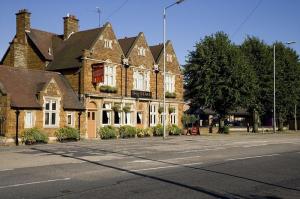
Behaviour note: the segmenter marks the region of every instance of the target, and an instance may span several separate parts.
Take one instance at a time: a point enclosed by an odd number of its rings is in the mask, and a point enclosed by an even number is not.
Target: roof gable
[[[121,47],[125,56],[125,57],[129,57],[130,52],[131,52],[133,47],[137,40],[138,36],[134,36],[136,37],[128,37],[130,38],[124,37],[126,38],[120,39],[118,40]]]

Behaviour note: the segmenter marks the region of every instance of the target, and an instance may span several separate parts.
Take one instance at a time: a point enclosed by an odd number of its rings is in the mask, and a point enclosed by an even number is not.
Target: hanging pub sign
[[[92,83],[94,84],[103,83],[104,81],[104,63],[96,63],[98,64],[93,64],[92,67]]]

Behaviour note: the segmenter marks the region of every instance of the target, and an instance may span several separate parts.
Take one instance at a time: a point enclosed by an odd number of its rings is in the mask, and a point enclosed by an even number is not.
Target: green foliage
[[[98,132],[97,132],[100,138],[103,139],[113,139],[117,137],[118,132],[116,128],[112,126],[109,125],[109,126],[100,127],[98,130]]]
[[[39,130],[40,129],[35,128],[31,128],[23,131],[21,135],[22,139],[22,142],[26,144],[44,143],[47,143],[48,141],[48,136],[44,133]]]
[[[225,125],[226,126],[224,126],[219,129],[219,133],[225,134],[229,134],[229,127]]]
[[[168,91],[165,93],[165,97],[168,98],[176,98],[176,93],[174,92],[168,92]]]
[[[169,114],[174,113],[175,112],[175,108],[173,107],[169,107],[168,110]]]
[[[161,106],[159,106],[158,111],[159,115],[160,114],[164,112],[164,108]]]
[[[113,107],[112,108],[113,111],[118,112],[121,110],[121,105],[119,103],[115,103]]]
[[[55,136],[56,136],[58,141],[61,142],[70,140],[75,141],[77,141],[79,139],[80,135],[79,130],[75,128],[69,127],[64,127],[59,129],[55,132]]]
[[[152,127],[154,137],[155,136],[163,136],[163,126],[160,124],[159,124],[154,127]]]
[[[174,123],[173,125],[169,125],[167,128],[167,131],[169,135],[181,135],[182,130],[176,125]]]
[[[135,137],[135,136],[137,133],[137,129],[135,127],[127,125],[123,125],[125,126],[121,126],[119,129],[119,133],[121,138],[131,138]]]
[[[130,112],[131,109],[130,106],[125,106],[124,105],[123,110],[125,113]]]
[[[101,92],[112,93],[116,93],[117,92],[117,88],[115,87],[114,87],[107,85],[102,85],[101,87],[100,85],[100,90]]]
[[[148,137],[153,136],[153,129],[149,127],[150,128],[144,128],[146,129],[141,128],[137,128],[136,130],[137,132],[137,136],[141,138],[142,137]]]

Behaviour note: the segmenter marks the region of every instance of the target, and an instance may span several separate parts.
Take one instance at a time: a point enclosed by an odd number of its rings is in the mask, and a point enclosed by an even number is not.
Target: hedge
[[[31,129],[27,129],[22,132],[22,142],[28,145],[34,144],[37,143],[48,143],[48,136],[44,133],[39,130],[40,129],[34,128],[29,128]]]
[[[69,140],[70,141],[75,141],[79,140],[80,135],[79,134],[79,130],[71,127],[64,127],[62,128],[61,128],[55,132],[55,136],[57,137],[57,140],[61,142]]]
[[[135,137],[135,136],[137,133],[137,129],[134,127],[127,125],[123,126],[122,125],[119,129],[119,134],[121,138],[130,138]]]
[[[118,132],[116,128],[112,126],[109,125],[109,126],[100,127],[98,130],[98,132],[97,132],[100,138],[103,139],[113,139],[117,137]]]

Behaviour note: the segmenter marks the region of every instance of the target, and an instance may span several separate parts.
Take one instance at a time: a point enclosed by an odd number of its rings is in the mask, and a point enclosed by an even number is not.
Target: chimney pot
[[[78,24],[79,20],[77,19],[75,15],[71,15],[68,13],[66,17],[63,17],[64,21],[64,39],[68,39],[71,34],[77,32],[79,28]]]

